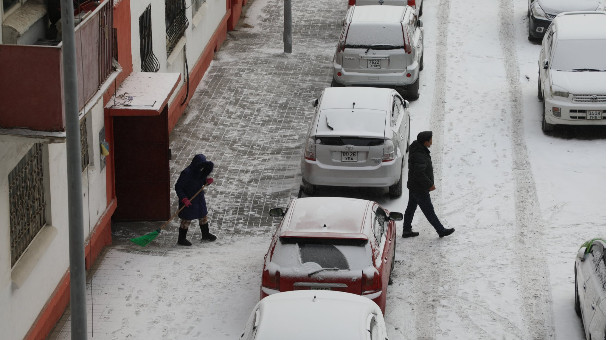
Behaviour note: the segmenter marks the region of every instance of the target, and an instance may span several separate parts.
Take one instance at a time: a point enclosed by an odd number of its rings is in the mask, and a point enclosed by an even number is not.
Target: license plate
[[[595,120],[602,119],[602,111],[598,110],[589,110],[591,111],[587,111],[587,119]]]
[[[367,62],[367,68],[371,68],[378,69],[380,68],[380,59],[368,59]]]
[[[341,161],[344,162],[357,162],[358,154],[358,152],[356,151],[342,151],[341,154]]]

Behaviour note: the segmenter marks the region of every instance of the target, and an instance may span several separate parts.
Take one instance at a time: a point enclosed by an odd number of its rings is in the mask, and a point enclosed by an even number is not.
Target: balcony
[[[22,129],[46,132],[65,132],[65,119],[63,109],[63,79],[62,62],[63,44],[60,42],[55,45],[50,44],[36,45],[18,45],[0,44],[0,129]],[[81,12],[82,21],[75,27],[75,40],[77,64],[78,94],[78,107],[81,112],[95,95],[96,96],[114,70],[112,63],[113,57],[113,12],[112,1],[106,0],[98,5],[90,8],[85,15]]]

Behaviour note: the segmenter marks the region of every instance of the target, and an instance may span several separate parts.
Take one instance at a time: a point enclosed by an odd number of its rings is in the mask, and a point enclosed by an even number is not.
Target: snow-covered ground
[[[581,323],[574,311],[573,261],[581,243],[591,238],[606,236],[606,134],[597,129],[566,129],[552,135],[543,135],[540,126],[542,105],[537,98],[537,62],[540,45],[527,40],[527,5],[526,1],[424,0],[425,68],[421,74],[420,98],[411,103],[411,140],[422,130],[434,131],[432,152],[437,190],[431,193],[440,220],[456,230],[455,234],[440,240],[418,209],[414,221],[414,230],[421,232],[420,237],[398,240],[393,285],[389,287],[385,319],[391,339],[584,339]],[[258,300],[262,263],[271,235],[222,237],[214,243],[190,248],[176,248],[173,235],[162,235],[158,241],[168,246],[164,252],[134,253],[115,245],[106,252],[88,287],[88,295],[100,317],[89,319],[97,337],[112,339],[237,339],[252,308]],[[266,16],[265,6],[277,0],[253,0],[248,9],[246,22],[254,32],[261,20],[283,20]],[[373,197],[390,210],[404,212],[408,197],[406,189],[401,199],[391,200],[384,194]],[[66,332],[55,332],[55,338],[67,338]]]

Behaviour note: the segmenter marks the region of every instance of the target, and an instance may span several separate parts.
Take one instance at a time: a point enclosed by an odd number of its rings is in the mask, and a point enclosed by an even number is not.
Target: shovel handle
[[[165,228],[173,218],[181,212],[186,206],[184,204],[181,208],[174,212],[174,214],[158,229],[162,230],[166,229]],[[201,193],[208,184],[205,184],[188,200],[191,201],[197,196]]]

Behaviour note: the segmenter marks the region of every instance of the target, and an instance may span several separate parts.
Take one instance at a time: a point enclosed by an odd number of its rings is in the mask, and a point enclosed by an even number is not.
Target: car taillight
[[[349,6],[351,6],[355,5],[356,0],[349,0],[348,3]]]
[[[408,0],[408,6],[415,7],[416,3],[415,0]]]
[[[280,273],[279,271],[275,271],[274,275],[271,275],[268,269],[265,269],[263,273],[262,282],[262,286],[268,288],[272,289],[279,290],[280,280]]]
[[[380,291],[382,288],[381,282],[381,278],[378,271],[374,268],[374,273],[365,273],[365,271],[362,272],[362,279],[361,284],[362,290],[362,294],[368,294]]]
[[[388,162],[394,160],[395,156],[395,148],[394,143],[390,140],[385,140],[383,150],[383,154],[382,161],[384,162]]]
[[[305,159],[313,161],[317,160],[316,159],[316,148],[315,141],[313,137],[309,137],[307,140],[305,148],[304,155]]]

